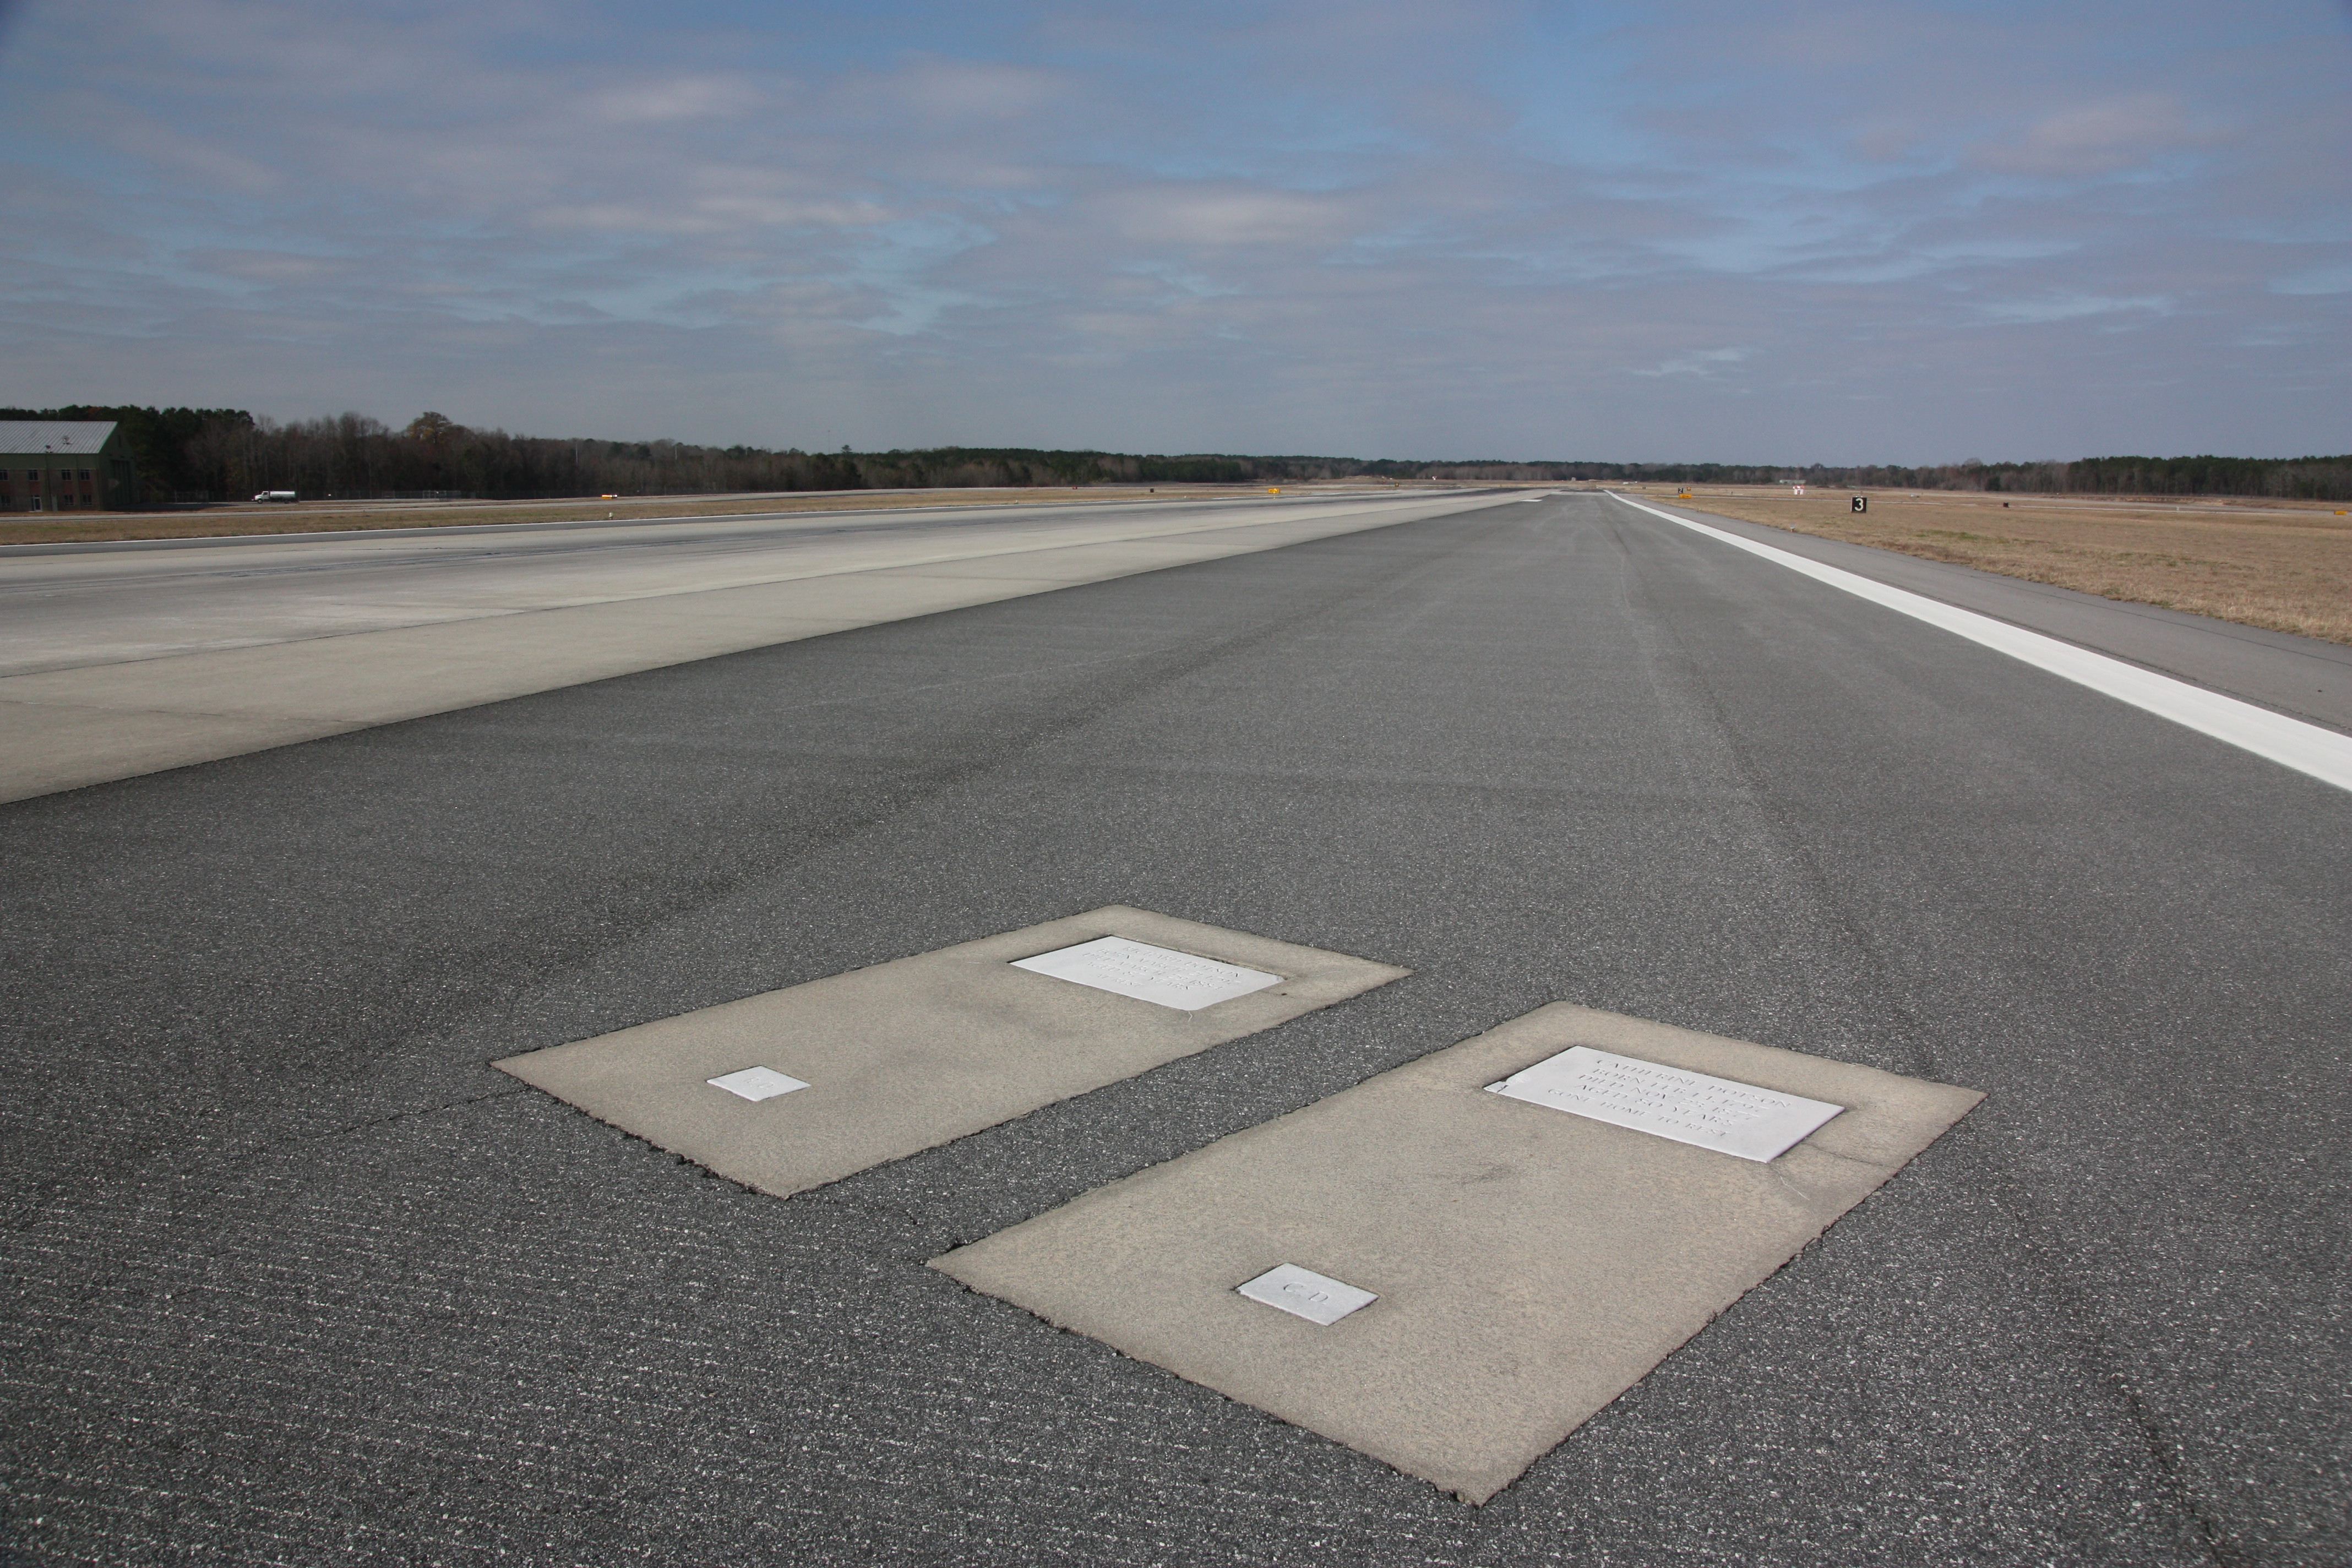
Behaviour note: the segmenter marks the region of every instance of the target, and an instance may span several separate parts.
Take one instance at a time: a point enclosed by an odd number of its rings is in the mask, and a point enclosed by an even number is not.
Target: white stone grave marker
[[[1106,937],[1017,961],[1012,966],[1182,1011],[1197,1011],[1280,984],[1284,977],[1116,936]]]
[[[1574,1047],[1487,1087],[1492,1092],[1753,1161],[1770,1162],[1842,1112],[1844,1107],[1584,1047]]]

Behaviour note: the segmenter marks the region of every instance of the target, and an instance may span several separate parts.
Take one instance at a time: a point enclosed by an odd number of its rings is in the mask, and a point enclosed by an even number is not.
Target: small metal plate
[[[710,1085],[755,1103],[810,1087],[807,1082],[763,1066],[754,1066],[705,1080]]]
[[[1195,1012],[1280,984],[1284,977],[1117,936],[1108,936],[1014,962],[1013,966],[1181,1011]]]
[[[1775,1159],[1843,1111],[1845,1107],[1585,1047],[1576,1047],[1529,1067],[1488,1088],[1492,1092],[1759,1163]]]
[[[1235,1288],[1239,1295],[1327,1327],[1377,1300],[1377,1295],[1286,1262]]]

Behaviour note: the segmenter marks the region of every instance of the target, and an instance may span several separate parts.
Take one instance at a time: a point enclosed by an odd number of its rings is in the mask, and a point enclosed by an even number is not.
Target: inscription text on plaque
[[[1753,1161],[1769,1163],[1846,1109],[1840,1106],[1585,1047],[1574,1047],[1489,1086],[1489,1091]]]
[[[1377,1294],[1286,1262],[1236,1287],[1237,1294],[1326,1327],[1377,1300]]]
[[[1013,966],[1182,1011],[1196,1011],[1280,984],[1284,977],[1116,936],[1108,936],[1013,963]]]

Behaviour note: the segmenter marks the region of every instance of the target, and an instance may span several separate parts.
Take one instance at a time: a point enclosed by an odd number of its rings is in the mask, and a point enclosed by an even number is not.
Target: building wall
[[[128,458],[121,453],[120,434],[110,438],[95,453],[0,453],[0,511],[21,512],[38,510],[68,512],[109,510],[135,505],[140,498],[136,472]]]

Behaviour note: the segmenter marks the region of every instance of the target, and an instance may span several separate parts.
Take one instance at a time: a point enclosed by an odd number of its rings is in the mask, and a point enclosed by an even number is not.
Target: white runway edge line
[[[1738,548],[1874,603],[1890,608],[2342,789],[2352,790],[2352,738],[1975,612],[1968,611],[1608,492],[1625,505]]]

